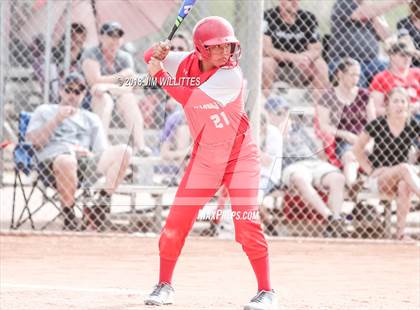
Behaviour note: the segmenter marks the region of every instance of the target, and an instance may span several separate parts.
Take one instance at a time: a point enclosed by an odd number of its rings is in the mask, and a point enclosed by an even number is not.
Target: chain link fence
[[[419,238],[419,113],[420,75],[418,67],[419,53],[419,1],[359,1],[353,0],[293,1],[211,1],[199,0],[172,41],[172,49],[179,52],[192,50],[191,33],[196,22],[205,16],[221,15],[233,24],[242,47],[241,65],[247,82],[247,99],[245,105],[261,155],[260,206],[259,216],[266,234],[272,236],[294,236],[376,238]],[[192,146],[189,130],[181,106],[158,87],[125,87],[121,81],[136,83],[147,76],[143,56],[144,51],[170,33],[180,1],[62,1],[22,0],[1,2],[0,79],[2,131],[2,175],[2,229],[20,229],[116,232],[157,234],[161,229],[188,161]],[[206,236],[231,236],[234,230],[228,194],[222,188],[200,213],[191,233]],[[88,81],[86,89],[79,88],[79,74],[66,81],[65,77],[76,71]],[[80,95],[82,109],[63,108],[63,102],[77,102]]]

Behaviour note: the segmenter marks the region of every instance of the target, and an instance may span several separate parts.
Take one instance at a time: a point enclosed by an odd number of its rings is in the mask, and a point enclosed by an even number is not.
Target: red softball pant
[[[241,135],[235,142],[208,147],[196,144],[192,153],[191,160],[182,179],[159,241],[159,249],[161,257],[168,260],[177,260],[183,247],[185,240],[197,217],[199,211],[215,194],[223,184],[229,193],[232,211],[236,213],[258,211],[259,161],[257,147],[251,142],[250,135]],[[257,218],[249,219],[241,217],[233,217],[235,232],[235,240],[240,244],[250,260],[266,257],[268,253],[267,244],[260,224]]]

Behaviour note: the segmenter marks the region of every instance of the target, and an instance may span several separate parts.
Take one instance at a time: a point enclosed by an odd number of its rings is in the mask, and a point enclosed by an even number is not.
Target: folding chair
[[[47,188],[51,186],[46,178],[37,172],[37,163],[35,150],[31,144],[25,141],[25,137],[28,125],[32,114],[28,112],[20,112],[19,116],[18,125],[19,132],[18,135],[18,143],[15,148],[13,154],[15,175],[13,189],[12,215],[10,229],[17,229],[29,220],[32,229],[36,229],[33,216],[48,204],[52,204],[57,210],[58,214],[44,224],[39,230],[45,229],[64,214],[57,196],[57,191],[53,196],[47,194]],[[22,195],[24,202],[23,208],[19,215],[15,219],[16,207],[16,198],[18,187]],[[42,200],[40,205],[34,209],[30,207],[35,190],[39,190],[42,194]],[[36,172],[36,176],[32,182],[29,191],[25,189],[28,185],[23,182],[23,175],[29,176],[32,172]],[[85,204],[90,197],[90,192],[85,188],[76,198],[77,201],[83,198]]]

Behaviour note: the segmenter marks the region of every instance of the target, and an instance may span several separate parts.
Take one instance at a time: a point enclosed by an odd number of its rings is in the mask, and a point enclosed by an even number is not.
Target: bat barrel
[[[171,40],[173,37],[175,33],[185,18],[187,16],[194,5],[196,1],[197,0],[184,0],[182,5],[179,11],[174,25],[168,37],[168,40]]]

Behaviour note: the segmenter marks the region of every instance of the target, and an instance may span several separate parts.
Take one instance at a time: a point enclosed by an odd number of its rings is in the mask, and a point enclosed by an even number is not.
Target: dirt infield
[[[142,299],[156,281],[158,267],[157,238],[123,237],[47,236],[16,236],[2,235],[0,245],[1,266],[0,271],[0,310],[65,310],[69,309],[104,310],[155,309],[143,305]],[[409,310],[420,309],[420,247],[412,244],[390,244],[334,243],[283,241],[270,241],[273,285],[278,291],[282,310],[300,309],[321,310],[370,309]],[[229,240],[215,240],[204,238],[189,238],[175,273],[174,282],[176,293],[175,306],[166,306],[162,309],[241,309],[241,305],[254,295],[256,288],[253,274],[247,259],[237,244]]]

